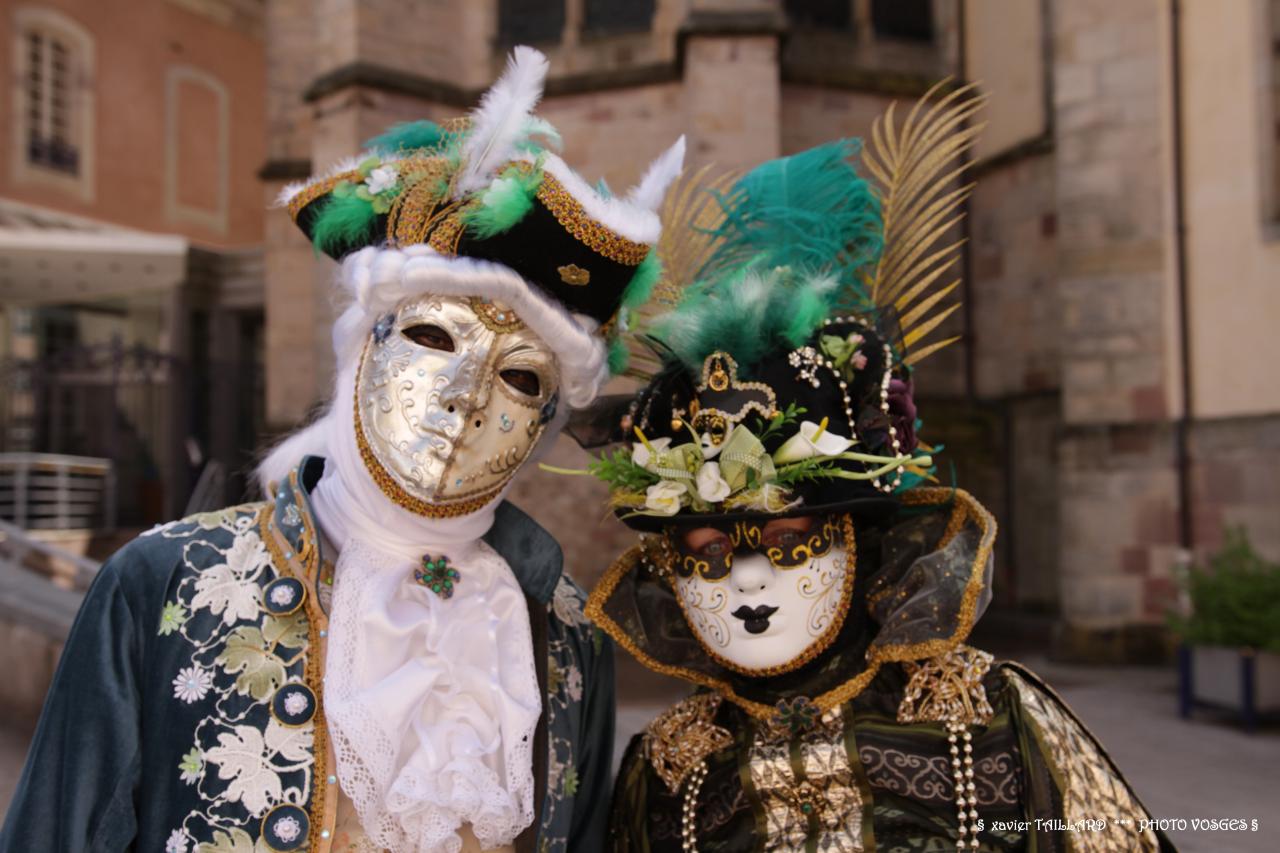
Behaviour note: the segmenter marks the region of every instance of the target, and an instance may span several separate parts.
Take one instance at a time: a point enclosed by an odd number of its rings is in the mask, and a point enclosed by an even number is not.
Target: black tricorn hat
[[[365,159],[345,163],[330,173],[288,188],[281,198],[295,222],[319,250],[337,259],[369,246],[407,247],[424,244],[441,255],[500,263],[572,313],[590,317],[602,333],[609,333],[620,308],[644,301],[656,275],[656,259],[646,264],[660,231],[657,211],[667,186],[681,170],[684,148],[683,138],[657,160],[629,195],[617,198],[581,179],[553,150],[560,142],[553,127],[530,114],[541,95],[547,67],[546,57],[532,48],[516,47],[507,70],[470,116],[437,125],[426,120],[402,125],[371,141]]]

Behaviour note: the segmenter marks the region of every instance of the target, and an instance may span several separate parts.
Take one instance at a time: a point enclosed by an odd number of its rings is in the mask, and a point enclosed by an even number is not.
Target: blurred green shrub
[[[1267,562],[1253,548],[1243,527],[1228,529],[1223,547],[1209,558],[1207,567],[1192,566],[1181,581],[1190,598],[1191,615],[1171,614],[1170,621],[1171,629],[1190,645],[1211,645],[1253,649],[1280,653],[1280,564]]]

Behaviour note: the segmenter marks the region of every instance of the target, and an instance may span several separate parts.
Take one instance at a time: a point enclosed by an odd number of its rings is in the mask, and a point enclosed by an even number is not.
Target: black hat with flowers
[[[954,190],[957,161],[976,131],[960,125],[981,103],[957,90],[895,127],[890,113],[876,128],[869,151],[856,140],[842,140],[763,164],[740,178],[678,189],[664,214],[667,229],[659,249],[667,275],[657,291],[667,310],[653,314],[643,329],[652,367],[640,392],[616,419],[615,434],[624,444],[592,461],[587,470],[610,485],[610,505],[624,522],[641,531],[743,518],[834,513],[888,514],[904,492],[932,476],[931,450],[918,440],[912,366],[955,339],[928,339],[956,306],[943,303],[956,284],[943,277],[958,255],[958,244],[944,240],[967,190]]]

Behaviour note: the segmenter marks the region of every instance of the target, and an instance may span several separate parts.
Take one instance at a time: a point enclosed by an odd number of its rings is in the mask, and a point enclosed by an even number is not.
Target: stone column
[[[1072,656],[1117,659],[1158,655],[1160,628],[1170,586],[1169,572],[1178,539],[1172,421],[1180,411],[1173,255],[1169,6],[1162,0],[1073,0],[1053,4],[1057,209],[1064,429],[1060,442],[1061,597],[1064,628],[1059,635],[1059,650]]]
[[[732,5],[704,0],[694,3],[682,31],[686,124],[689,146],[688,162],[695,165],[712,162],[722,166],[752,166],[781,154],[779,38],[787,26],[779,2],[751,2]]]

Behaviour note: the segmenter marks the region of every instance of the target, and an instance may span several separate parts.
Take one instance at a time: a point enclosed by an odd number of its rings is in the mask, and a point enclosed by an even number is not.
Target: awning
[[[9,304],[42,304],[80,301],[173,289],[185,281],[189,243],[184,237],[139,231],[0,198],[0,301]]]

